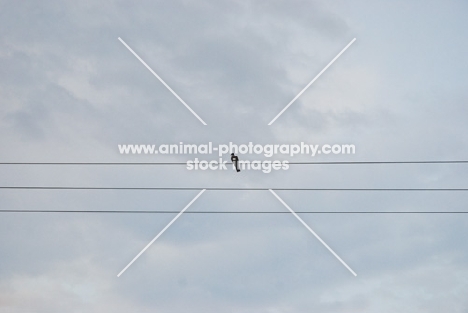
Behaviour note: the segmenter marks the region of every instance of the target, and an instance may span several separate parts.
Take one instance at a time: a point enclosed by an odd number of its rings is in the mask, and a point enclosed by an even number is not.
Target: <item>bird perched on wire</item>
[[[233,162],[233,166],[234,165],[237,172],[240,172],[239,166],[238,161],[239,163],[239,158],[233,153],[231,153],[231,161]]]

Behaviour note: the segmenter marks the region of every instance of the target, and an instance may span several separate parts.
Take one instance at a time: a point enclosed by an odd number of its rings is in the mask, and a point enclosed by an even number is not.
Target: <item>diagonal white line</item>
[[[357,274],[339,257],[322,239],[304,222],[287,204],[271,189],[268,190],[288,209],[305,227],[323,244],[340,262],[355,276],[357,276]]]
[[[296,96],[296,97],[292,99],[280,113],[268,124],[269,126],[273,124],[289,107],[319,78],[342,54],[353,44],[356,39],[355,37],[354,39],[333,59],[311,82]]]
[[[151,242],[147,244],[143,250],[123,269],[116,277],[120,277],[137,259],[155,242],[172,224],[190,207],[201,195],[207,189],[203,189],[191,202],[184,207],[181,212],[176,215],[166,227],[158,233],[158,234]]]
[[[118,39],[135,57],[153,74],[170,92],[188,109],[202,124],[206,126],[207,124],[189,107],[182,98],[180,98],[164,81],[164,80],[151,69],[137,54],[137,53],[132,50],[119,36]]]

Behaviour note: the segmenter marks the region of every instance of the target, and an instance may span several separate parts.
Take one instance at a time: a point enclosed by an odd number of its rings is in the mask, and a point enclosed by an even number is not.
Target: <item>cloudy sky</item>
[[[222,143],[268,143],[355,144],[357,154],[290,157],[290,162],[468,160],[468,61],[468,4],[463,1],[143,1],[6,1],[0,1],[0,162],[185,162],[189,156],[120,155],[117,144]],[[284,313],[295,312],[468,312],[468,246],[468,214],[299,214],[359,276],[355,277],[290,214],[184,214],[118,279],[116,275],[176,214],[136,214],[0,213],[0,312],[236,312]],[[292,165],[290,169],[266,174],[256,171],[187,171],[184,166],[64,166],[0,165],[0,186],[177,187],[304,188],[467,188],[468,166],[461,164],[393,165]],[[0,210],[159,210],[180,211],[199,191],[52,190],[0,190]],[[296,211],[382,211],[467,211],[467,192],[380,192],[278,191],[278,195]],[[207,191],[190,207],[189,211],[249,211],[288,212],[268,191]],[[204,127],[116,38],[121,37],[208,123]],[[270,127],[266,125],[355,37],[355,43]]]

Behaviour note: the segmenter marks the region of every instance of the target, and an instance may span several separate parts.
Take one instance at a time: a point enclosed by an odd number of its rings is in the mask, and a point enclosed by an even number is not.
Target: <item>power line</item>
[[[468,160],[449,160],[447,161],[342,161],[320,162],[289,162],[289,164],[316,165],[332,165],[361,164],[459,164],[468,163]]]
[[[352,164],[357,165],[376,164],[374,165],[383,164],[464,164],[468,163],[468,160],[445,160],[447,161],[439,160],[431,161],[342,161],[320,162],[289,162],[290,165],[343,165]],[[187,165],[187,162],[0,162],[0,165],[116,165],[120,166],[129,165],[129,166],[140,165]],[[230,162],[226,162],[226,164],[233,164]]]
[[[95,213],[118,214],[176,214],[181,212],[175,211],[140,210],[0,210],[0,213]],[[467,214],[468,211],[296,211],[296,213],[305,214]],[[188,211],[183,214],[290,214],[290,212],[266,211]]]
[[[0,162],[0,165],[187,165],[187,162]],[[231,163],[225,163],[228,164],[233,164]]]
[[[449,192],[454,191],[468,191],[468,188],[228,188],[216,187],[212,188],[206,187],[82,187],[60,186],[0,186],[0,189],[25,190],[169,190],[176,191],[201,190],[203,189],[217,191],[267,191],[271,189],[279,191],[445,191]]]

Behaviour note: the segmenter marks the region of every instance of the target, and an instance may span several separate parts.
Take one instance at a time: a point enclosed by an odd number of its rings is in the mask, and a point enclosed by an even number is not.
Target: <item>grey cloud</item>
[[[171,157],[118,155],[117,143],[230,142],[262,142],[355,143],[357,156],[301,157],[301,161],[464,159],[466,154],[465,74],[460,58],[465,47],[463,43],[465,20],[454,2],[443,6],[434,2],[421,9],[416,20],[400,10],[404,4],[358,2],[354,5],[307,1],[280,2],[203,1],[149,2],[4,2],[0,22],[0,125],[1,159],[5,161],[148,161],[175,160]],[[465,215],[303,214],[301,215],[359,275],[355,278],[290,214],[185,214],[119,279],[116,275],[170,220],[175,214],[121,215],[34,215],[1,213],[0,226],[0,312],[130,312],[253,312],[392,312],[409,310],[413,312],[466,312],[467,304],[462,291],[466,289]],[[390,187],[465,187],[466,167],[459,165],[393,166],[291,166],[291,170],[266,175],[253,172],[230,173],[190,172],[181,167],[0,167],[0,185],[256,187]],[[196,192],[96,191],[0,191],[1,209],[134,210],[181,210]],[[278,194],[297,211],[465,211],[465,193],[381,193],[283,192]],[[207,191],[189,210],[284,211],[284,207],[267,192],[223,192]],[[121,36],[209,125],[203,127],[116,39]],[[354,36],[359,40],[272,126],[265,126]],[[432,26],[434,17],[444,22],[442,26]],[[431,37],[419,35],[436,27]],[[435,49],[443,41],[445,50]],[[406,5],[414,9],[416,1]]]

